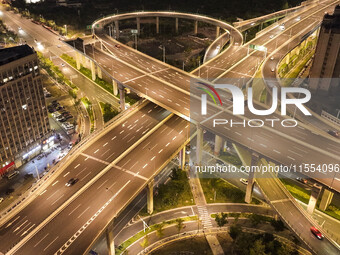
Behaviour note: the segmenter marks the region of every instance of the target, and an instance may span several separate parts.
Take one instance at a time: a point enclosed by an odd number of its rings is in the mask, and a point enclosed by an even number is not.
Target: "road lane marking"
[[[80,203],[77,207],[72,210],[69,214],[69,216],[77,209],[82,205]]]
[[[51,205],[53,205],[58,201],[65,195],[63,193],[58,199],[54,201]]]
[[[67,173],[62,177],[65,177],[69,174],[71,173],[69,172]]]
[[[295,158],[293,158],[289,156],[286,157],[288,158],[295,161]]]
[[[45,189],[41,194],[40,192],[40,196],[44,194],[47,190]],[[53,186],[53,185],[52,184],[52,186]]]
[[[102,146],[104,147],[109,143],[107,142]]]
[[[98,149],[93,153],[95,154],[100,150]]]
[[[76,218],[80,218],[86,211],[90,209],[90,207],[88,207]]]
[[[53,186],[59,182],[59,180],[58,180],[51,185],[52,186]],[[42,193],[40,194],[42,195],[46,190]]]
[[[281,154],[281,152],[274,149],[273,151],[279,154]]]
[[[44,249],[44,251],[46,251],[50,245],[51,246],[59,237],[58,235],[50,244],[49,242],[49,246],[48,244]]]
[[[79,164],[75,166],[74,169],[78,168],[80,165],[81,164]]]
[[[107,178],[97,189],[100,189],[108,180]]]
[[[14,220],[7,224],[8,225],[4,228],[7,228],[12,225],[15,221],[21,217],[22,216],[18,216],[18,217],[14,219]]]
[[[44,237],[35,244],[34,247],[38,246],[49,234],[48,232]]]
[[[28,223],[28,220],[25,221],[12,232],[14,233],[20,229],[27,221]]]

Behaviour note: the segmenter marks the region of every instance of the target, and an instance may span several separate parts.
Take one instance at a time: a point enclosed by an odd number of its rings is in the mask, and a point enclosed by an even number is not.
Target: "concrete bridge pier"
[[[198,31],[198,21],[196,20],[194,24],[194,34],[197,35]]]
[[[197,128],[196,143],[196,163],[199,165],[201,165],[202,159],[203,140],[203,130],[198,124]]]
[[[113,228],[113,223],[111,222],[106,230],[106,236],[107,246],[109,254],[110,255],[115,255],[115,247],[114,243]]]
[[[179,22],[178,18],[175,18],[175,29],[177,34],[179,30],[178,27],[178,20]]]
[[[118,87],[119,88],[120,102],[121,111],[124,111],[125,109],[125,90],[123,85],[121,84],[119,84]]]
[[[97,65],[97,72],[98,78],[102,79],[102,72],[101,68]]]
[[[115,30],[115,38],[118,39],[119,37],[120,32],[119,31],[119,22],[120,21],[116,20],[114,22],[115,26],[114,24]]]
[[[179,155],[179,166],[183,171],[185,167],[186,154],[185,156],[186,151],[186,147],[185,146],[180,150]]]
[[[245,202],[247,203],[251,203],[252,199],[253,189],[254,187],[255,171],[250,171],[249,175],[248,176],[248,183],[246,189]],[[259,160],[259,156],[258,154],[253,152],[251,155],[251,166],[253,166],[257,165]]]
[[[113,90],[113,94],[116,96],[118,93],[118,84],[113,78],[112,80]]]
[[[159,17],[156,17],[156,33],[159,34]]]
[[[92,80],[95,81],[96,79],[96,66],[94,62],[95,61],[90,60],[91,72],[92,76]]]
[[[234,147],[244,166],[253,166],[258,165],[259,159],[260,159],[258,154],[254,152],[250,152],[250,151],[238,145],[233,143],[233,147]],[[251,203],[252,199],[253,189],[254,185],[255,173],[254,171],[250,171],[248,177],[248,182],[246,190],[245,201],[247,203]]]
[[[317,187],[318,186],[313,186],[311,190],[311,194],[307,208],[307,212],[310,214],[313,214],[314,211],[316,206],[317,201],[321,191],[321,188]]]
[[[220,27],[217,26],[216,29],[216,37],[217,39],[220,35]]]
[[[215,135],[215,142],[214,153],[216,156],[220,155],[220,152],[222,148],[223,142],[223,140],[221,136]]]
[[[140,34],[140,18],[138,17],[136,18],[137,26],[137,32],[139,36]]]
[[[324,189],[321,199],[321,201],[319,207],[321,210],[325,211],[332,201],[332,200],[334,193],[327,189]]]
[[[80,53],[76,51],[76,61],[77,69],[80,70],[81,66],[82,57]]]
[[[154,213],[153,212],[153,195],[154,183],[154,179],[153,179],[148,183],[147,188],[147,212],[150,214]]]

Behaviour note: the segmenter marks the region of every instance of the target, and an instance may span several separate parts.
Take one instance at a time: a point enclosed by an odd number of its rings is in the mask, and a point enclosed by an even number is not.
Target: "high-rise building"
[[[333,14],[332,15],[328,14],[325,15],[321,25],[316,51],[310,73],[310,81],[309,86],[311,90],[315,93],[322,94],[328,94],[332,93],[336,91],[340,85],[339,83],[340,73],[340,5],[337,5]]]
[[[37,150],[49,133],[50,129],[42,82],[39,72],[38,60],[36,52],[32,48],[27,45],[13,47],[0,50],[0,169],[15,162],[24,160],[32,154],[32,150]]]

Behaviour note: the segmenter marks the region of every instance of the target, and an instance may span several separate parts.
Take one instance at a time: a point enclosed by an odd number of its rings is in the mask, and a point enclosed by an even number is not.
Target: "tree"
[[[240,226],[241,225],[235,224],[231,225],[231,226],[229,230],[229,234],[231,238],[235,241],[236,238],[241,234],[242,234],[242,230]]]
[[[251,214],[249,217],[250,220],[253,227],[255,227],[259,224],[262,223],[262,219],[261,215],[255,214]]]
[[[265,252],[265,246],[262,242],[262,239],[261,241],[260,239],[255,241],[252,248],[250,248],[249,253],[249,255],[263,255],[267,254]]]
[[[156,235],[160,238],[162,238],[164,235],[164,221],[163,223],[157,224],[156,227]]]
[[[271,223],[272,226],[274,227],[275,231],[283,231],[285,228],[284,224],[281,220],[275,221],[277,220],[272,220]]]
[[[215,220],[217,224],[220,228],[224,226],[224,225],[228,223],[227,217],[228,217],[227,213],[220,212],[222,213],[218,214],[217,213]]]
[[[184,220],[180,218],[176,219],[177,226],[176,224],[176,227],[179,235],[180,232],[185,226],[183,222],[184,222]]]

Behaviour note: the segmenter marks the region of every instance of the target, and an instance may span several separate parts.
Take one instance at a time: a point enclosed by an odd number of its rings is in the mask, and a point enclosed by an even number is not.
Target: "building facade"
[[[325,15],[321,25],[319,37],[313,62],[310,73],[310,78],[309,87],[312,92],[320,94],[330,94],[336,92],[340,85],[339,83],[340,77],[340,5],[338,5],[332,15],[328,14]]]
[[[39,72],[38,60],[36,52],[32,48],[27,45],[13,47],[0,50],[0,164],[0,168],[4,168],[6,165],[11,164],[16,161],[21,161],[30,156],[37,149],[50,133],[50,128],[44,95],[42,81]]]

